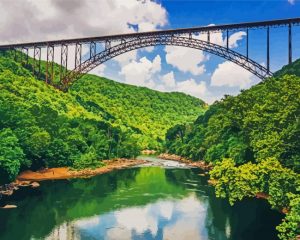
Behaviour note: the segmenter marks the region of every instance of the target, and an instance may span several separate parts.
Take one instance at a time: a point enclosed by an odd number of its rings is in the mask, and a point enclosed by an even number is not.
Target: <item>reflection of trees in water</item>
[[[18,208],[13,211],[5,211],[0,212],[0,239],[19,239],[17,240],[36,238],[42,238],[50,233],[54,227],[61,224],[66,221],[70,221],[74,219],[91,216],[101,212],[110,210],[115,206],[107,204],[102,205],[103,197],[107,196],[118,189],[118,186],[128,186],[134,182],[139,170],[138,168],[116,171],[110,173],[87,179],[80,179],[51,181],[43,182],[40,188],[35,190],[33,194],[29,193],[33,190],[28,190],[23,195],[23,200],[17,203]]]
[[[227,200],[217,199],[212,191],[212,195],[208,199],[210,208],[208,212],[208,217],[207,228],[211,235],[216,237],[216,239],[250,240],[254,239],[259,240],[272,239],[276,240],[277,239],[275,226],[280,223],[282,216],[278,212],[271,210],[266,201],[254,199],[246,199],[240,202],[237,202],[234,206],[230,206]]]
[[[241,239],[250,240],[254,239],[258,240],[273,239],[275,240],[278,239],[276,232],[275,226],[281,223],[282,215],[276,211],[270,209],[270,207],[265,200],[250,199],[246,199],[241,202],[236,203],[235,206],[230,209],[230,223],[232,227],[232,239]]]
[[[275,226],[279,224],[281,220],[281,214],[271,210],[266,202],[262,200],[251,199],[247,199],[235,204],[235,206],[231,207],[227,200],[216,198],[213,186],[208,186],[207,181],[208,178],[199,176],[199,170],[195,169],[187,170],[178,169],[174,170],[166,170],[166,176],[168,181],[181,187],[187,189],[194,190],[199,200],[207,205],[207,214],[205,220],[206,227],[209,236],[213,239],[233,239],[237,240],[244,239],[242,240],[263,239],[277,239]],[[193,182],[199,183],[193,186]],[[271,237],[270,233],[275,233]]]

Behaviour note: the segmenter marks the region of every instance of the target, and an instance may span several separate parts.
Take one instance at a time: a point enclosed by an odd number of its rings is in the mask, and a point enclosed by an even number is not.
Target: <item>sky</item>
[[[135,32],[202,26],[214,24],[223,24],[300,17],[300,0],[267,0],[263,1],[253,0],[225,0],[211,1],[192,0],[188,1],[180,0],[84,0],[0,0],[0,44],[63,39]],[[102,76],[121,82],[146,87],[165,92],[176,91],[183,92],[202,99],[209,104],[220,99],[226,94],[235,95],[239,93],[241,89],[246,89],[259,82],[260,80],[247,71],[229,61],[202,51],[183,47],[163,46],[158,46],[132,51],[121,55],[95,68],[91,73]],[[287,28],[271,29],[271,70],[276,71],[287,63]],[[250,58],[263,65],[266,65],[266,30],[253,30],[249,32],[250,46],[249,50]],[[229,40],[231,49],[245,55],[245,31],[230,32]],[[300,27],[293,27],[293,60],[300,58]],[[211,37],[211,42],[224,46],[226,42],[226,34],[214,33]],[[69,48],[69,68],[73,69],[74,49]],[[55,62],[60,63],[60,53],[55,56]],[[42,49],[42,56],[45,60],[46,49]],[[88,45],[83,50],[87,54]]]

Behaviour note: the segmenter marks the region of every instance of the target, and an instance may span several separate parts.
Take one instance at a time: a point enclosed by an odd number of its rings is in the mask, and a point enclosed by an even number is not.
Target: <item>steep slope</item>
[[[98,115],[104,112],[108,114],[104,118],[113,124],[124,125],[135,129],[141,136],[138,141],[141,148],[157,148],[159,143],[163,142],[165,137],[166,131],[172,126],[186,122],[193,122],[199,114],[203,113],[205,108],[205,103],[199,99],[190,96],[182,93],[164,93],[156,91],[143,87],[139,87],[120,83],[96,76],[91,75],[87,75],[72,85],[71,94],[87,109]]]

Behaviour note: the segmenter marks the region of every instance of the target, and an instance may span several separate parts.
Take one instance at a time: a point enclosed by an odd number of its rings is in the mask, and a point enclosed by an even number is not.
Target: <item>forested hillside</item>
[[[166,136],[167,140],[166,148],[169,152],[188,157],[194,160],[204,160],[215,165],[210,174],[212,182],[215,184],[217,196],[229,199],[231,204],[246,197],[254,196],[258,193],[264,193],[273,208],[282,209],[287,212],[286,219],[278,228],[280,239],[295,239],[300,233],[300,124],[300,77],[286,74],[291,73],[299,73],[299,60],[292,65],[286,66],[273,77],[266,80],[248,90],[243,91],[236,97],[228,96],[209,107],[205,114],[198,117],[194,124],[177,125],[169,130]]]
[[[299,77],[300,77],[300,59],[297,60],[291,64],[289,65],[284,66],[283,68],[275,73],[275,77],[277,77],[285,75],[295,75]]]
[[[164,134],[168,128],[178,123],[188,121],[192,122],[203,110],[204,103],[200,100],[183,94],[175,93],[161,93],[144,88],[140,88],[119,83],[94,76],[88,76],[80,81],[69,91],[65,93],[56,89],[42,81],[35,79],[29,71],[14,61],[7,54],[0,56],[0,176],[0,183],[12,181],[21,170],[29,168],[34,169],[46,167],[71,166],[77,168],[95,167],[100,164],[99,160],[120,157],[133,157],[138,155],[143,148],[160,148],[164,140]]]
[[[176,124],[188,122],[193,122],[199,114],[204,112],[205,104],[200,100],[182,93],[164,93],[148,89],[148,88],[129,85],[116,82],[103,78],[91,75],[87,75],[71,86],[71,93],[82,106],[97,115],[100,115],[114,125],[123,125],[134,129],[141,135],[138,139],[138,145],[144,149],[148,148],[152,149],[156,149],[160,147],[159,143],[163,143],[167,130]]]

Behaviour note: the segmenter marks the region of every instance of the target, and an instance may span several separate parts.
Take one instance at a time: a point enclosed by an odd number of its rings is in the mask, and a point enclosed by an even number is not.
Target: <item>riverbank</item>
[[[16,191],[24,187],[30,187],[35,188],[39,187],[39,181],[52,180],[64,179],[77,178],[84,178],[102,174],[110,172],[115,170],[122,169],[142,164],[148,162],[144,160],[134,159],[115,159],[113,160],[104,160],[103,162],[105,165],[101,167],[93,169],[74,170],[68,167],[52,168],[45,169],[37,171],[28,170],[20,173],[15,181],[11,183],[1,187],[0,192],[0,198],[2,195],[6,196],[10,196]]]
[[[139,165],[148,162],[144,160],[134,159],[115,159],[113,160],[104,160],[103,162],[105,165],[101,167],[93,169],[74,170],[68,167],[52,168],[36,171],[35,172],[30,170],[22,172],[17,178],[18,181],[39,181],[50,180],[65,179],[83,177],[89,177],[106,173],[111,171]]]
[[[192,167],[197,167],[205,171],[208,171],[212,169],[213,167],[213,165],[212,164],[208,164],[203,161],[193,161],[189,159],[173,154],[163,153],[159,155],[156,157],[166,160],[170,160],[179,162],[184,163],[189,166]]]

